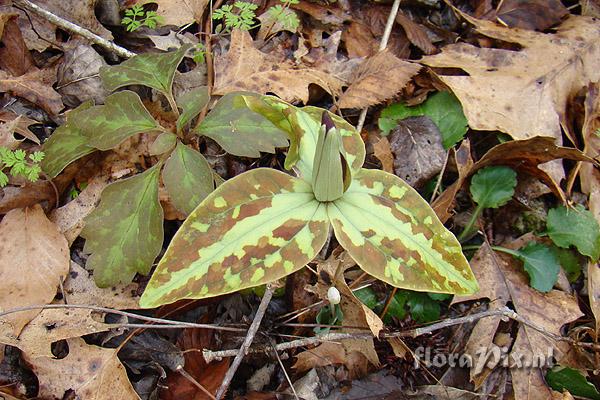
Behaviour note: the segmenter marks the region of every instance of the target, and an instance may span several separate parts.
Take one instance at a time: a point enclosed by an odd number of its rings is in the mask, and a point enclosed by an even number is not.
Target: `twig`
[[[296,400],[300,400],[295,389],[291,380],[279,355],[277,351],[274,346],[274,342],[271,338],[272,345],[273,346],[271,346],[279,364],[287,381]]]
[[[43,18],[65,30],[81,36],[93,43],[113,52],[117,55],[124,58],[130,58],[136,55],[136,54],[110,41],[105,39],[98,35],[86,29],[64,19],[39,6],[28,0],[13,0],[14,4],[35,14]]]
[[[70,308],[81,309],[87,309],[95,311],[119,315],[154,323],[161,324],[161,327],[166,326],[174,328],[200,328],[239,332],[245,330],[240,328],[224,327],[214,325],[193,323],[157,318],[151,317],[105,307],[75,304],[49,304],[47,305],[34,305],[21,307],[7,310],[0,313],[0,318],[7,315],[20,312],[42,309],[66,309]],[[134,327],[136,324],[121,324],[129,327]],[[152,328],[152,325],[146,325],[145,328]],[[120,324],[111,324],[119,328]]]
[[[233,378],[245,355],[249,353],[249,350],[252,343],[267,309],[269,303],[274,293],[274,289],[272,285],[268,284],[260,304],[258,308],[253,321],[249,328],[245,339],[240,348],[235,350],[235,357],[220,386],[215,396],[217,400],[221,399],[226,392]]]
[[[413,338],[452,326],[467,323],[472,323],[480,319],[488,317],[507,317],[523,324],[556,341],[565,341],[577,346],[594,350],[600,351],[600,345],[592,343],[584,343],[576,341],[568,337],[563,337],[552,333],[530,322],[513,311],[507,308],[501,308],[503,309],[486,311],[466,316],[446,320],[427,326],[404,331],[383,333],[378,337],[382,339],[396,337],[411,337]],[[333,342],[348,339],[369,339],[374,337],[369,333],[330,333],[328,334],[295,340],[278,344],[274,347],[275,351],[280,351],[317,344],[324,341]],[[227,357],[234,357],[237,353],[237,349],[216,351],[203,350],[203,356],[207,363]],[[267,349],[262,348],[252,348],[249,352],[262,352]]]
[[[207,396],[212,400],[216,400],[215,398],[210,391],[209,391],[203,386],[198,382],[197,383],[196,379],[187,372],[182,365],[178,365],[176,369],[180,374],[194,385],[199,389]]]
[[[397,15],[401,1],[402,0],[394,0],[384,31],[383,35],[380,42],[379,51],[380,52],[386,49],[395,19]],[[356,130],[360,133],[364,125],[368,109],[366,106],[361,112],[357,126]]]
[[[430,199],[430,203],[434,203],[433,202],[437,196],[438,191],[440,188],[443,177],[444,174],[447,167],[448,162],[449,158],[449,149],[446,153],[445,159],[442,168],[440,172]]]

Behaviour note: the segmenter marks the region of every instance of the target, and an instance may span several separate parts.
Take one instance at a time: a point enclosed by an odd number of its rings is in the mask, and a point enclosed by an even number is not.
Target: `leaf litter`
[[[246,11],[251,30],[221,31],[212,11],[235,3],[194,0],[140,1],[142,15],[158,15],[158,25],[127,31],[120,21],[135,3],[37,1],[37,5],[59,18],[38,15],[22,0],[0,5],[0,145],[24,156],[44,151],[39,181],[27,182],[9,159],[0,164],[9,181],[0,190],[0,344],[0,395],[8,398],[207,399],[226,389],[228,398],[274,398],[285,395],[309,398],[427,397],[543,399],[596,396],[600,306],[600,229],[598,75],[596,65],[600,27],[593,1],[420,1],[403,4],[391,20],[388,49],[376,53],[392,9],[392,4],[280,0],[230,8]],[[385,203],[378,168],[409,182],[384,181],[388,191],[416,188],[452,234],[458,236],[480,289],[475,294],[455,297],[389,286],[399,278],[368,263],[380,250],[398,254],[407,248],[385,243],[406,238],[382,224],[367,225],[369,209],[356,191],[341,206],[358,210],[348,217],[330,212],[337,238],[321,223],[304,268],[281,280],[268,307],[262,311],[258,301],[266,289],[236,282],[241,278],[263,282],[255,258],[279,245],[296,226],[289,221],[269,236],[278,215],[262,216],[254,229],[235,229],[238,218],[267,210],[262,203],[240,203],[227,218],[194,219],[207,198],[215,209],[230,200],[232,183],[213,191],[246,171],[265,167],[282,171],[294,164],[296,174],[310,179],[320,123],[323,108],[331,111],[343,143],[336,153],[373,199]],[[157,263],[168,247],[173,269],[200,250],[176,233],[187,215],[199,232],[213,225],[233,226],[237,238],[222,236],[232,255],[222,261],[222,280],[232,288],[248,287],[224,296],[187,300],[141,312],[139,300]],[[252,320],[265,318],[231,382],[228,371]],[[469,366],[433,365],[418,349],[427,349],[439,358],[467,354],[475,361]],[[117,58],[101,39],[91,46],[86,30],[142,55],[126,60]],[[435,219],[424,210],[403,210],[413,227]],[[385,242],[381,247],[358,247],[358,236],[343,236],[351,222],[369,243]],[[255,276],[232,274],[232,269],[245,253]],[[507,175],[482,180],[485,173],[511,170],[510,191],[499,191]],[[532,199],[542,209],[540,221],[528,220]],[[354,133],[361,109],[367,109],[365,129]],[[525,224],[518,228],[497,220],[518,218]],[[191,328],[180,323],[215,325],[213,329]],[[189,286],[177,298],[198,297]],[[163,319],[151,322],[133,317],[141,314]],[[260,188],[238,185],[249,196]],[[74,34],[62,19],[82,28]],[[260,382],[249,371],[262,370]],[[287,186],[278,195],[291,199]],[[298,26],[285,26],[296,15]],[[527,366],[542,356],[546,362]],[[470,314],[473,320],[453,323]]]

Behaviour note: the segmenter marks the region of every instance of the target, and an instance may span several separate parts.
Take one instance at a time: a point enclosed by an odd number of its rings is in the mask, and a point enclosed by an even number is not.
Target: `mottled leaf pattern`
[[[105,105],[93,107],[79,113],[72,118],[73,125],[83,133],[87,138],[89,145],[101,150],[108,150],[114,148],[127,138],[137,133],[161,130],[163,129],[153,118],[143,105],[138,95],[131,91],[123,91],[107,96]]]
[[[168,132],[164,132],[158,136],[150,146],[149,151],[150,155],[159,155],[173,150],[177,143],[177,137],[175,134]]]
[[[252,157],[260,157],[260,151],[274,153],[276,147],[284,147],[288,146],[287,134],[276,126],[263,116],[249,109],[244,100],[237,92],[223,96],[194,132],[209,137],[214,140],[229,153],[237,156]]]
[[[176,208],[180,211],[189,215],[214,188],[214,181],[211,169],[207,161],[201,153],[179,142],[171,155],[165,164],[162,176],[164,184]]]
[[[349,189],[342,198],[328,204],[327,211],[334,228],[337,239],[359,265],[368,273],[394,286],[419,291],[430,291],[442,293],[469,294],[478,290],[478,286],[456,238],[443,226],[429,206],[409,185],[394,175],[377,170],[367,170],[363,169],[356,176]]]
[[[72,123],[72,119],[79,113],[92,107],[91,101],[82,104],[67,115],[67,122],[63,125],[57,128],[50,137],[43,145],[42,150],[45,154],[45,156],[41,163],[41,167],[46,174],[52,178],[56,177],[64,168],[72,162],[96,150],[96,149],[88,144],[88,138],[83,135],[81,130]]]
[[[84,251],[91,254],[87,262],[87,267],[94,270],[94,278],[98,286],[103,287],[130,282],[136,273],[147,274],[150,270],[152,264],[161,249],[163,240],[163,211],[158,200],[158,189],[161,165],[157,164],[143,173],[110,185],[102,192],[100,204],[85,220],[86,226],[81,234],[86,240]]]
[[[187,43],[181,47],[176,51],[168,53],[156,53],[139,55],[128,60],[116,66],[104,67],[100,69],[100,76],[105,86],[110,92],[124,86],[138,84],[151,87],[159,91],[168,96],[170,96],[174,77],[177,67],[190,47]]]
[[[210,97],[207,86],[202,86],[184,94],[177,101],[178,106],[182,108],[183,110],[176,123],[177,131],[180,133],[184,126],[197,116],[206,105],[210,99]]]
[[[159,264],[140,301],[142,307],[148,308],[186,298],[201,298],[215,296],[270,282],[285,276],[301,268],[316,256],[326,240],[329,225],[324,205],[315,200],[310,185],[306,182],[275,170],[261,168],[246,172],[226,182],[209,195],[191,214],[177,233]]]

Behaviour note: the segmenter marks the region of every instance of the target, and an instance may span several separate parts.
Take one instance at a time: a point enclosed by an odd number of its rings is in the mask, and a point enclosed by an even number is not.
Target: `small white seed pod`
[[[341,295],[338,289],[337,288],[332,286],[328,289],[327,296],[330,303],[334,305],[340,303],[341,299]]]

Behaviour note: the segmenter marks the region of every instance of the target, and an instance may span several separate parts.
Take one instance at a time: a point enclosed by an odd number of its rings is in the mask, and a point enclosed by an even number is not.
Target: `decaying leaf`
[[[556,34],[547,34],[503,27],[488,21],[478,20],[462,14],[481,33],[493,38],[519,44],[523,49],[519,51],[491,48],[480,48],[463,43],[446,46],[440,54],[423,58],[422,62],[432,67],[445,68],[459,68],[467,72],[468,76],[438,74],[441,80],[449,86],[462,103],[470,128],[480,130],[497,130],[507,133],[516,139],[526,139],[537,135],[553,137],[560,140],[562,136],[560,124],[564,117],[569,96],[589,83],[600,79],[600,69],[594,67],[600,55],[600,48],[597,44],[600,37],[596,22],[588,17],[572,16],[559,26]]]
[[[121,283],[129,283],[136,273],[147,274],[162,245],[163,237],[163,212],[158,199],[160,163],[142,173],[124,180],[113,183],[103,190],[99,206],[85,220],[86,226],[80,235],[86,239],[84,251],[91,254],[86,265],[94,271],[94,278],[99,287],[104,287]]]
[[[0,224],[0,283],[2,287],[0,291],[0,309],[5,310],[32,305],[49,304],[55,295],[60,282],[66,277],[69,269],[69,251],[67,241],[54,224],[47,219],[41,207],[37,205],[30,208],[12,210],[7,213]],[[7,315],[2,318],[2,328],[0,332],[0,341],[5,337],[16,338],[27,323],[38,314],[40,310],[34,310]]]
[[[350,85],[339,98],[338,104],[340,108],[361,108],[377,104],[392,97],[402,90],[413,76],[422,68],[419,65],[404,61],[396,57],[388,51],[382,51],[364,61],[354,72],[353,76],[349,79]]]
[[[60,94],[55,91],[52,86],[56,78],[56,72],[50,69],[41,70],[33,68],[27,73],[18,77],[14,77],[5,72],[0,70],[0,92],[8,92],[16,96],[21,97],[39,106],[52,115],[58,115],[63,108],[62,100]]]
[[[568,9],[562,4],[560,0],[503,0],[499,5],[496,11],[496,18],[504,24],[512,28],[519,28],[543,31],[560,22],[562,18],[569,14]]]
[[[145,0],[138,2],[138,4],[153,3],[158,4],[157,14],[163,18],[163,23],[166,25],[182,26],[196,22],[200,23],[206,7],[209,2],[206,0]]]
[[[31,366],[39,381],[39,397],[62,399],[68,391],[73,391],[77,397],[83,399],[106,400],[120,399],[127,400],[140,400],[138,396],[131,385],[125,369],[117,357],[117,350],[99,347],[86,344],[81,337],[67,340],[69,354],[65,358],[59,359],[52,357],[42,357],[32,358],[25,354],[25,358]]]
[[[390,146],[394,157],[394,173],[413,187],[420,187],[440,173],[444,165],[447,152],[442,144],[442,136],[436,124],[427,116],[404,118],[389,135]]]
[[[71,107],[76,107],[89,100],[93,100],[95,104],[101,104],[107,95],[107,91],[102,87],[102,83],[98,75],[101,67],[106,66],[106,62],[91,45],[82,44],[66,51],[61,64],[58,67],[56,84],[57,90],[62,96],[64,104]]]
[[[390,145],[390,143],[386,137],[381,137],[377,142],[373,144],[373,148],[375,157],[381,162],[383,170],[389,173],[394,173],[393,169],[394,165],[394,159]]]
[[[279,56],[263,53],[255,48],[250,34],[246,31],[234,30],[231,37],[231,44],[228,52],[224,55],[217,56],[215,60],[215,83],[214,94],[222,95],[236,91],[253,91],[261,94],[274,93],[282,99],[289,102],[300,101],[307,103],[309,96],[308,87],[311,83],[316,84],[330,93],[335,94],[339,93],[344,82],[339,79],[317,69],[296,67],[288,60],[283,59]]]
[[[489,309],[498,309],[503,307],[511,301],[516,312],[527,320],[553,334],[561,335],[561,326],[582,316],[575,298],[561,291],[553,290],[548,293],[541,293],[529,287],[527,279],[511,257],[493,251],[489,245],[484,244],[471,261],[472,266],[482,290],[475,295],[455,298],[454,303],[483,298],[490,298]],[[570,345],[565,342],[557,342],[528,326],[521,326],[510,354],[512,364],[532,361],[534,356],[547,355],[550,350],[559,363],[562,360],[567,361]],[[511,368],[516,399],[546,399],[551,397],[551,390],[545,385],[540,368]],[[477,360],[476,352],[483,348],[490,352],[497,346],[494,342],[494,337],[501,318],[491,317],[478,321],[473,329],[465,351]],[[471,370],[471,379],[481,383],[477,377],[482,371],[484,365],[476,365]]]

